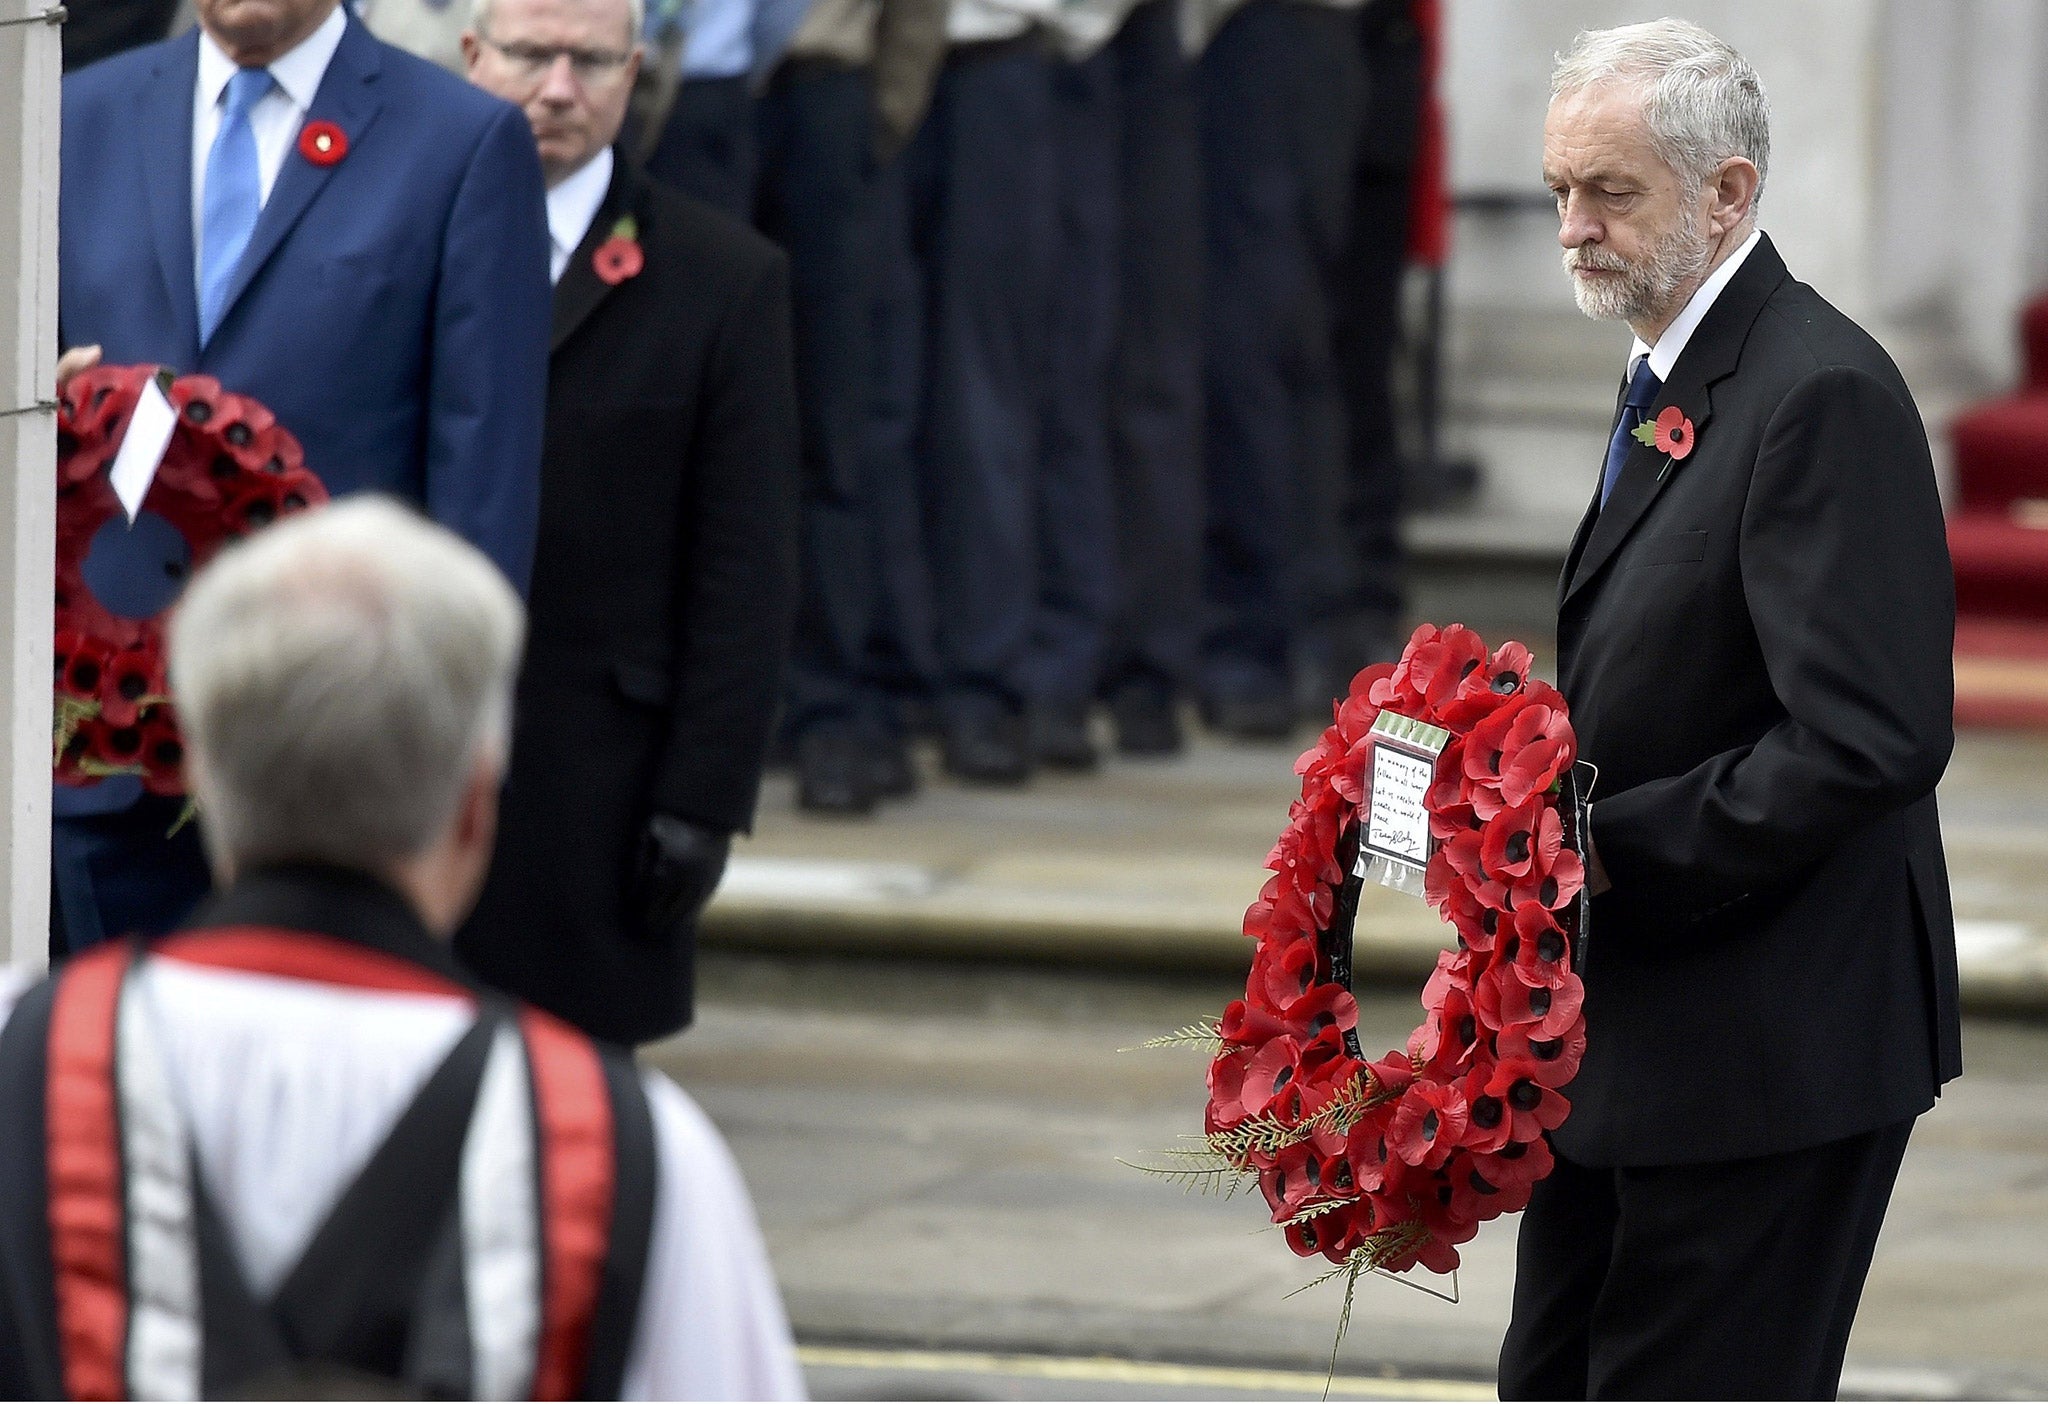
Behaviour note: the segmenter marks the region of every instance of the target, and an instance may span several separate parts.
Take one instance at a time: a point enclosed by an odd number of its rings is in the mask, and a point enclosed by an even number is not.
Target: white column
[[[0,963],[39,967],[46,957],[48,928],[54,545],[55,417],[52,396],[57,329],[56,269],[60,63],[59,28],[46,14],[55,0],[0,0],[0,891]]]

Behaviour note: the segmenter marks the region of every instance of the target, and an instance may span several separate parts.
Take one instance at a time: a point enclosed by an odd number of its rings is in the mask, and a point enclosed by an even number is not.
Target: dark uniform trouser
[[[870,378],[870,308],[874,285],[873,156],[874,105],[871,78],[865,70],[798,58],[780,66],[759,106],[762,228],[790,255],[797,383],[802,431],[802,594],[789,667],[786,725],[792,735],[818,724],[860,723],[873,706],[864,655],[875,611],[876,561],[863,499],[861,453]]]
[[[1400,301],[1412,212],[1414,167],[1426,87],[1421,36],[1407,14],[1409,0],[1376,0],[1361,13],[1367,100],[1353,174],[1348,234],[1337,277],[1333,339],[1342,395],[1348,415],[1348,454],[1342,475],[1326,497],[1336,556],[1330,594],[1315,611],[1334,618],[1332,644],[1395,643],[1404,603],[1404,562],[1400,528],[1405,483],[1391,385],[1392,360],[1400,331]],[[1334,659],[1349,671],[1375,660],[1360,657]]]
[[[182,798],[146,795],[130,807],[106,813],[55,817],[53,822],[50,954],[53,960],[110,939],[133,935],[159,936],[181,923],[210,891],[211,878],[196,819],[181,823],[187,802]]]
[[[1032,42],[1020,40],[959,46],[946,59],[927,118],[902,159],[910,272],[884,270],[889,345],[881,349],[893,413],[902,407],[904,348],[913,319],[901,316],[908,288],[918,310],[915,461],[930,582],[931,651],[941,709],[972,724],[1018,708],[1027,694],[1026,659],[1038,597],[1039,439],[1043,400],[1054,208],[1048,61]],[[914,658],[920,646],[906,609],[904,651]],[[900,418],[883,436],[902,437]]]
[[[1201,463],[1202,279],[1201,171],[1192,70],[1179,45],[1175,0],[1148,0],[1130,15],[1109,50],[1115,73],[1122,198],[1118,258],[1118,316],[1111,383],[1110,428],[1119,533],[1118,596],[1105,682],[1111,689],[1129,680],[1170,690],[1192,685],[1199,643],[1204,492]]]
[[[1119,230],[1118,116],[1115,59],[1106,49],[1082,63],[1051,63],[1050,137],[1057,183],[1054,270],[1038,498],[1039,592],[1026,663],[1026,689],[1030,698],[1061,706],[1086,706],[1098,687],[1116,595],[1117,524],[1109,441],[1110,379],[1117,321]]]
[[[1203,689],[1216,700],[1289,694],[1290,645],[1308,597],[1316,531],[1310,517],[1314,484],[1333,479],[1343,452],[1343,426],[1331,350],[1331,282],[1344,237],[1362,74],[1354,13],[1296,0],[1251,0],[1220,29],[1203,57],[1201,118],[1208,262],[1206,320],[1206,460],[1209,507],[1205,579],[1211,618],[1203,658]]]
[[[1835,1397],[1850,1329],[1913,1122],[1907,1121],[1822,1146],[1743,1161],[1664,1167],[1589,1169],[1559,1156],[1553,1174],[1538,1185],[1521,1224],[1512,1321],[1500,1356],[1501,1399],[1830,1399]]]
[[[647,167],[649,174],[685,194],[709,204],[742,221],[752,224],[758,162],[753,98],[748,74],[729,77],[683,79],[677,89],[672,106]]]

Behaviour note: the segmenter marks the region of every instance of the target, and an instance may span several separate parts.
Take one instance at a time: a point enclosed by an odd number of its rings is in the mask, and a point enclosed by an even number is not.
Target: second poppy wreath
[[[1243,920],[1254,946],[1245,993],[1214,1020],[1193,1025],[1150,1045],[1200,1045],[1212,1052],[1203,1140],[1151,1169],[1206,1191],[1256,1183],[1293,1252],[1335,1264],[1319,1279],[1347,1278],[1345,1317],[1361,1273],[1455,1272],[1459,1250],[1486,1220],[1522,1209],[1554,1163],[1546,1137],[1570,1111],[1563,1092],[1584,1056],[1583,986],[1574,963],[1587,927],[1582,804],[1573,729],[1561,694],[1531,675],[1531,651],[1512,641],[1491,652],[1472,629],[1420,627],[1397,662],[1360,671],[1318,742],[1297,761],[1302,790],[1266,863],[1271,875]],[[1376,881],[1417,893],[1449,923],[1454,937],[1423,989],[1424,1019],[1403,1048],[1371,1061],[1360,1048],[1351,979],[1353,927],[1364,885]]]
[[[172,547],[161,564],[169,591],[226,545],[274,521],[328,500],[320,479],[305,466],[300,444],[266,407],[201,375],[178,377],[153,366],[102,366],[68,380],[59,397],[56,550],[53,768],[58,783],[87,786],[114,776],[136,775],[151,794],[181,795],[183,746],[165,675],[164,636],[169,606],[140,611],[129,601],[101,598],[92,585],[95,550],[134,552],[134,544],[117,541],[141,529],[147,539]],[[141,397],[152,381],[161,390],[176,420],[133,523],[128,521],[110,474]]]

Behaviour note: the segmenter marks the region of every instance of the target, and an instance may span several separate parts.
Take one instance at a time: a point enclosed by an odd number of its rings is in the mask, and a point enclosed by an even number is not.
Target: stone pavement
[[[966,788],[939,777],[927,753],[925,790],[868,821],[818,820],[796,811],[789,776],[770,777],[755,835],[741,843],[703,930],[706,944],[748,951],[936,956],[955,959],[1064,962],[1111,969],[1241,971],[1250,957],[1241,917],[1263,881],[1262,863],[1299,788],[1291,767],[1309,732],[1289,744],[1253,745],[1217,741],[1198,731],[1187,755],[1164,763],[1113,759],[1095,776],[1042,776],[1022,792]],[[1964,995],[1971,1010],[2048,1010],[2048,735],[1977,732],[1963,734],[1940,794],[1956,908]],[[1356,925],[1359,978],[1410,990],[1428,971],[1448,931],[1419,900],[1369,886]]]
[[[1072,967],[707,954],[696,1026],[648,1055],[694,1094],[730,1140],[749,1183],[818,1398],[1313,1398],[1328,1364],[1342,1292],[1333,1284],[1290,1298],[1316,1271],[1286,1251],[1257,1196],[1203,1197],[1127,1167],[1200,1130],[1204,1058],[1185,1050],[1119,1051],[1217,1010],[1240,987],[1228,973],[1114,974]],[[1908,1153],[1851,1344],[1844,1391],[1853,1398],[2048,1398],[2048,1072],[2048,1024],[1972,1018],[1965,1029],[1966,1074],[1921,1123]],[[1332,1398],[1378,1391],[1403,1398],[1485,1398],[1509,1309],[1517,1220],[1489,1223],[1465,1252],[1457,1306],[1378,1278],[1362,1282]],[[1362,998],[1360,1036],[1375,1051],[1399,1046],[1421,1015],[1417,989]],[[1026,1375],[959,1357],[1038,1356],[1045,1365]],[[1285,1372],[1291,1379],[1245,1382],[1216,1368]]]

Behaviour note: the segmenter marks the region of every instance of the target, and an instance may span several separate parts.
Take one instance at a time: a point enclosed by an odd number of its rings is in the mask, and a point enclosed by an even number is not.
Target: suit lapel
[[[152,239],[179,341],[192,352],[179,369],[195,370],[198,358],[197,286],[192,173],[193,114],[199,35],[195,28],[163,50],[149,79],[137,93],[136,147],[141,161]]]
[[[342,128],[350,154],[332,166],[316,166],[299,153],[296,140],[288,147],[282,167],[226,293],[222,314],[223,325],[238,301],[329,181],[345,166],[383,107],[374,85],[381,69],[376,41],[352,14],[307,114],[307,121],[327,120]]]
[[[632,215],[645,228],[643,201],[645,180],[620,153],[615,153],[613,175],[604,199],[577,249],[572,253],[554,292],[550,353],[556,352],[615,289],[595,272],[594,252],[610,237],[612,229],[623,216]]]
[[[1696,436],[1703,438],[1713,411],[1711,387],[1734,371],[1749,332],[1764,303],[1788,273],[1768,237],[1764,236],[1720,295],[1686,345],[1644,421],[1652,421],[1666,408],[1676,406],[1693,421]],[[1691,460],[1674,462],[1652,445],[1634,443],[1606,506],[1589,513],[1574,549],[1577,554],[1561,603],[1581,592],[1615,554],[1672,479],[1692,466]]]

